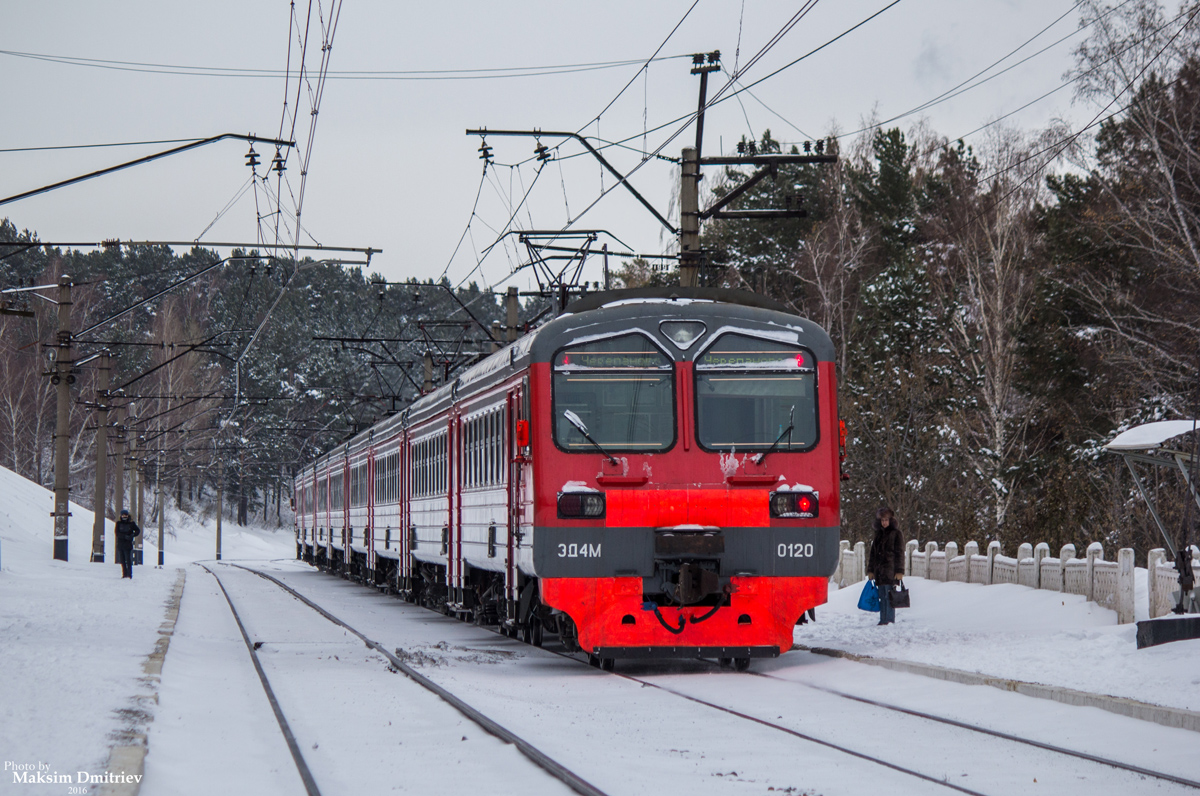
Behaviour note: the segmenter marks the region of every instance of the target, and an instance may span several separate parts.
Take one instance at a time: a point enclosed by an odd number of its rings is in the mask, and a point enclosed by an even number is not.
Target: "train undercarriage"
[[[506,636],[540,647],[552,635],[568,653],[585,652],[591,665],[612,672],[617,659],[708,658],[740,671],[748,669],[752,658],[775,657],[791,648],[791,630],[807,611],[824,602],[825,578],[718,578],[695,574],[687,564],[666,567],[654,578],[535,579],[518,574],[517,599],[507,599],[503,573],[467,567],[462,588],[446,586],[445,565],[415,561],[412,577],[401,576],[399,559],[376,555],[374,570],[366,567],[366,555],[352,549],[348,558],[337,548],[317,545],[298,549],[298,557],[318,568],[461,621],[496,629]],[[690,603],[681,603],[680,597],[692,598]]]

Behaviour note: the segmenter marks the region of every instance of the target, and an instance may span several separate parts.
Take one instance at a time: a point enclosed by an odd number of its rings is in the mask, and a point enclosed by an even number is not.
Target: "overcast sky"
[[[463,135],[467,128],[564,130],[657,151],[683,124],[641,134],[696,110],[698,82],[685,58],[658,60],[639,75],[640,64],[548,75],[479,79],[329,79],[325,86],[311,151],[303,209],[304,243],[381,248],[371,265],[389,279],[438,277],[528,287],[527,271],[504,283],[524,255],[514,245],[498,245],[478,268],[476,258],[495,241],[537,173],[533,139],[490,137],[497,164],[482,183],[477,137]],[[70,58],[233,70],[236,76],[161,73],[71,64],[0,52],[6,110],[0,149],[205,137],[230,132],[276,136],[283,119],[290,8],[288,2],[12,2],[4,3],[0,51]],[[950,139],[961,137],[1061,85],[1080,35],[1075,0],[904,0],[825,49],[707,112],[704,153],[731,152],[739,137],[770,132],[785,143],[856,130],[866,116],[893,117],[922,105],[992,64],[1062,17],[999,69],[1068,36],[1063,42],[984,85],[922,112],[930,127]],[[720,50],[726,70],[747,64],[805,4],[759,0],[609,0],[605,2],[429,3],[344,0],[329,55],[331,72],[469,70],[588,64],[665,56]],[[112,239],[260,241],[257,213],[271,210],[265,187],[249,190],[210,227],[217,215],[249,184],[244,142],[228,141],[0,207],[0,214],[54,242]],[[558,229],[577,216],[615,182],[573,142],[545,138],[563,159],[545,164],[513,228]],[[0,153],[0,198],[167,148],[162,145]],[[764,77],[884,8],[890,0],[823,0],[741,76],[745,84]],[[575,229],[608,229],[610,248],[657,254],[668,250],[673,240],[625,190],[614,190],[574,223]],[[677,168],[629,150],[609,148],[605,153],[650,202],[677,225]],[[1009,118],[1006,123],[1032,131],[1054,119],[1087,120],[1095,111],[1073,104],[1069,86]],[[321,60],[318,7],[329,21],[330,0],[314,1],[306,62],[314,75]],[[298,0],[291,38],[293,67],[297,64],[307,4]],[[311,103],[308,90],[301,90],[297,140],[308,141]],[[661,149],[672,158],[695,139],[691,127]],[[290,193],[300,191],[300,156],[288,160]],[[717,72],[710,81],[710,98],[729,78]],[[596,117],[634,76],[634,81],[596,123]],[[275,152],[260,144],[263,172]],[[274,225],[266,219],[260,233],[274,242]],[[290,110],[296,106],[295,78],[288,85]],[[452,262],[451,255],[469,222],[468,234]],[[920,117],[913,115],[895,122],[906,129]]]

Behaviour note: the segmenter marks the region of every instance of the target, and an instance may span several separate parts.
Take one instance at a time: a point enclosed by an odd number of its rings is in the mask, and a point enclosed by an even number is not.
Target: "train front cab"
[[[542,330],[532,352],[534,433],[535,525],[533,556],[542,602],[559,616],[560,634],[602,662],[634,657],[714,657],[746,665],[751,657],[773,657],[791,648],[793,628],[803,612],[825,602],[838,551],[840,473],[833,347],[824,330],[793,315],[701,301],[618,306],[593,313],[583,334],[563,317],[561,331]]]

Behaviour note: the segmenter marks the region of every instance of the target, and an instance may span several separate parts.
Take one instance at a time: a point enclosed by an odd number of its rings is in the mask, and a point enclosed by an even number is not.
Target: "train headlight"
[[[815,518],[819,516],[819,501],[817,495],[812,492],[774,492],[770,494],[769,499],[770,516],[776,518]]]
[[[566,519],[599,519],[605,517],[606,507],[605,494],[598,492],[570,492],[558,494],[558,517]]]

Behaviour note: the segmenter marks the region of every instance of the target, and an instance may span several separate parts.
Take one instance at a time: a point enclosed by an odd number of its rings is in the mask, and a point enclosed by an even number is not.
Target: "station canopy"
[[[1177,548],[1159,513],[1153,496],[1133,465],[1137,463],[1177,470],[1196,504],[1200,508],[1200,496],[1194,476],[1195,464],[1191,453],[1164,447],[1165,442],[1198,429],[1197,420],[1186,419],[1154,422],[1134,427],[1118,435],[1104,447],[1107,452],[1122,456],[1173,558],[1178,559]]]
[[[1159,448],[1168,440],[1197,429],[1197,420],[1182,420],[1160,421],[1137,426],[1121,433],[1105,446],[1106,450],[1115,452],[1130,451],[1141,451]]]

